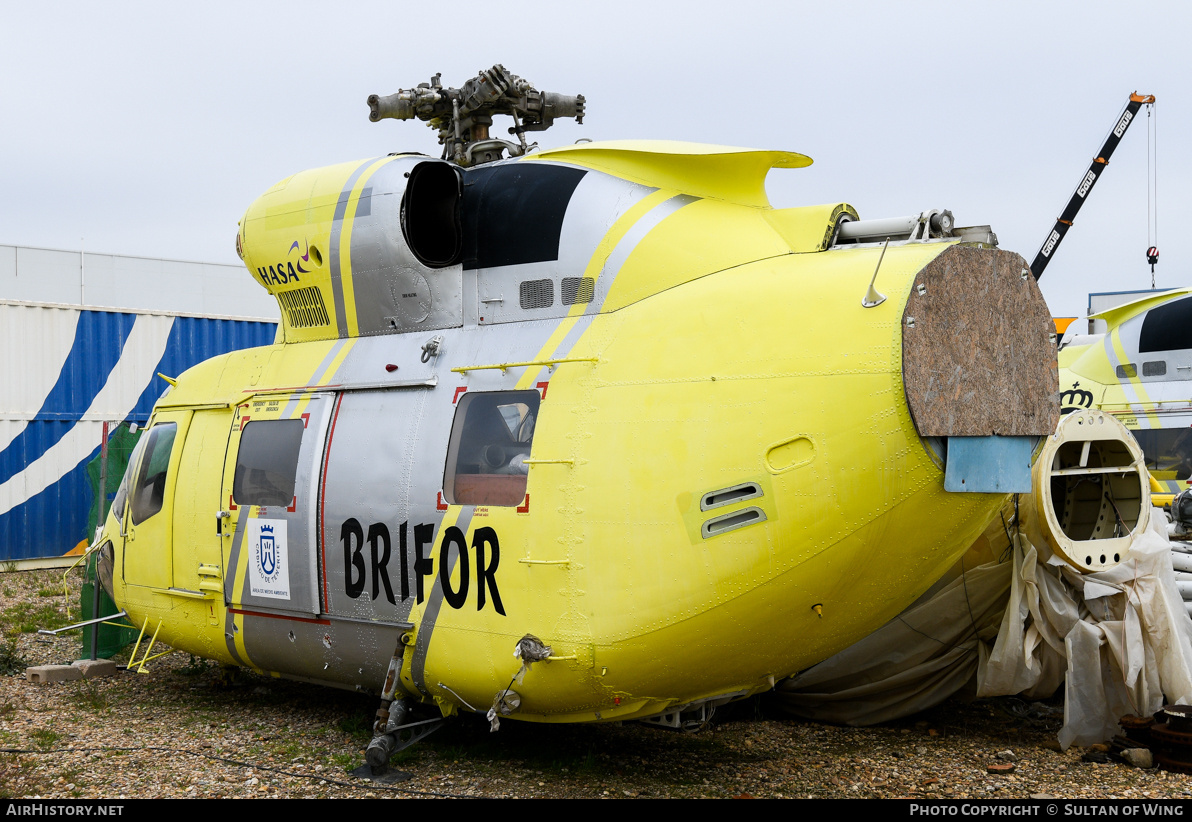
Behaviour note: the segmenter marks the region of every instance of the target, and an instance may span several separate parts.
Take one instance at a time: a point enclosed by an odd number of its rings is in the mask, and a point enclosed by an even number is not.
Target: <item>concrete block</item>
[[[84,678],[108,677],[117,675],[119,667],[115,662],[105,659],[90,660],[90,658],[76,661],[71,665],[81,671]]]
[[[82,671],[70,665],[45,665],[26,668],[26,676],[29,681],[41,684],[82,679],[84,675]]]

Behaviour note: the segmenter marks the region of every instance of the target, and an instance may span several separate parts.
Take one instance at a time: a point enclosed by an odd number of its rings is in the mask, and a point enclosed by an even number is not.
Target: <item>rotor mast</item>
[[[506,151],[510,157],[522,156],[535,145],[526,143],[524,132],[543,131],[551,126],[556,118],[567,117],[583,122],[585,100],[583,95],[572,96],[539,91],[528,81],[507,71],[503,65],[498,64],[470,79],[459,89],[442,87],[439,74],[435,74],[429,82],[386,96],[370,95],[367,100],[370,110],[369,119],[374,122],[384,119],[420,119],[438,131],[439,142],[443,147],[442,157],[465,167],[499,160]],[[515,123],[507,132],[516,137],[518,142],[490,137],[493,115],[509,115]]]

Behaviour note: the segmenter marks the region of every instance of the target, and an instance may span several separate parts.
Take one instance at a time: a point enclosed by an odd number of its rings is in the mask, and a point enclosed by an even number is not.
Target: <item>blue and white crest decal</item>
[[[247,536],[250,549],[249,578],[251,596],[290,600],[287,542],[287,524],[286,520],[252,519],[249,523]]]

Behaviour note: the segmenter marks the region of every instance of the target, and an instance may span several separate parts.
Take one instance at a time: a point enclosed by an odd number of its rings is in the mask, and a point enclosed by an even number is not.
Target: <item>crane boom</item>
[[[1083,204],[1138,111],[1143,104],[1152,104],[1156,101],[1154,95],[1141,95],[1135,92],[1131,96],[1113,128],[1072,195],[1031,265],[1031,270],[1036,280],[1040,278],[1050,259],[1071,226],[1080,208]]]

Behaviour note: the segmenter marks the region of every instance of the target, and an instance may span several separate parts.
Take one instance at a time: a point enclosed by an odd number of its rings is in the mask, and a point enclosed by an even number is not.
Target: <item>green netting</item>
[[[109,436],[108,445],[106,487],[103,494],[99,491],[102,457],[102,452],[89,462],[86,468],[92,492],[92,504],[88,519],[87,528],[83,537],[90,542],[94,536],[99,517],[99,505],[101,500],[108,504],[117,491],[126,469],[131,453],[145,428],[140,428],[134,433],[130,432],[128,423],[120,423]],[[109,506],[105,505],[105,514]]]
[[[144,428],[140,428],[134,433],[130,432],[128,423],[121,423],[109,435],[107,453],[106,489],[100,490],[100,478],[103,457],[102,453],[89,462],[86,468],[92,492],[92,503],[84,538],[89,541],[93,540],[100,515],[100,503],[104,504],[105,516],[111,499],[118,490],[133,450]],[[99,628],[96,655],[101,658],[109,658],[136,639],[137,631],[101,624]],[[94,618],[95,566],[96,554],[88,560],[81,595],[81,612],[83,621]],[[100,585],[98,615],[107,616],[119,613],[116,605]],[[82,629],[82,658],[90,658],[92,630],[89,626]]]
[[[138,632],[132,628],[122,628],[101,623],[98,630],[97,657],[108,659],[136,639]],[[96,584],[95,573],[95,563],[97,554],[93,554],[87,561],[85,580],[82,587],[80,609],[83,622],[96,616],[93,609],[93,601]],[[99,590],[99,615],[108,616],[119,613],[115,604],[100,585]],[[82,628],[82,649],[80,658],[87,659],[91,657],[91,644],[92,630],[90,625]],[[122,618],[113,622],[127,621],[127,618]]]

